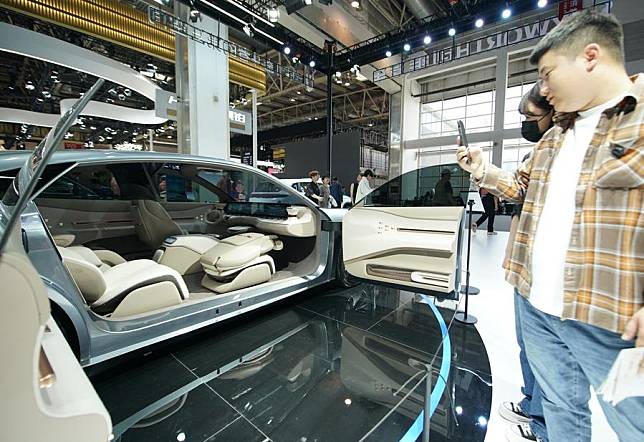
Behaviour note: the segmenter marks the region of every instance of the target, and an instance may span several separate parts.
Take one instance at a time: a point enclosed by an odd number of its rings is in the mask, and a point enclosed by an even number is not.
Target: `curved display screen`
[[[254,203],[236,202],[229,202],[225,208],[225,213],[234,216],[250,216],[264,218],[287,219],[288,215],[287,209],[288,205],[282,204]]]

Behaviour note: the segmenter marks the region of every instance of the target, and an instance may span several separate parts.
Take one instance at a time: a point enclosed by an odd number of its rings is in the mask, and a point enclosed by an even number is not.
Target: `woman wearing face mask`
[[[506,420],[513,424],[508,430],[506,436],[509,441],[548,441],[541,401],[542,397],[541,390],[535,379],[527,359],[521,326],[521,315],[524,308],[530,308],[528,303],[517,302],[520,295],[515,293],[515,324],[517,339],[520,349],[520,362],[524,385],[522,392],[524,396],[520,402],[503,402],[499,409],[500,415]],[[526,118],[522,123],[521,131],[523,138],[536,144],[553,125],[554,109],[540,93],[540,82],[537,82],[531,90],[524,95],[520,102],[518,112]],[[522,205],[518,204],[514,206],[508,243],[506,248],[505,261],[509,260],[513,242],[515,237]],[[522,161],[526,160],[530,154],[524,157]]]

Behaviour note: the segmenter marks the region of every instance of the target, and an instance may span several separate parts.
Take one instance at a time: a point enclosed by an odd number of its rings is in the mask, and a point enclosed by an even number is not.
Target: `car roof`
[[[139,151],[94,150],[86,149],[81,150],[64,150],[55,152],[48,164],[55,164],[73,162],[78,162],[84,164],[129,161],[137,162],[154,161],[166,161],[187,162],[191,161],[202,162],[215,163],[223,165],[228,165],[258,171],[249,166],[235,162],[218,158],[188,155],[184,154],[160,152]],[[0,153],[0,171],[20,168],[33,151],[5,151]]]

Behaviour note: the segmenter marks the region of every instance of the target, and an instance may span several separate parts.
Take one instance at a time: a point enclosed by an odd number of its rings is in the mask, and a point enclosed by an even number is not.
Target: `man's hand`
[[[481,148],[477,147],[469,147],[459,146],[456,153],[457,161],[460,167],[471,174],[476,179],[481,179],[485,169],[485,161],[483,157]]]
[[[644,308],[641,308],[629,321],[626,326],[624,334],[622,336],[622,340],[631,340],[637,338],[635,345],[637,347],[644,347]]]

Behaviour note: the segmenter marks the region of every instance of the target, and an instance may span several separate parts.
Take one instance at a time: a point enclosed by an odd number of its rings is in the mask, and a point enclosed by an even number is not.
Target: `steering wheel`
[[[220,209],[214,209],[212,210],[206,214],[205,218],[205,222],[208,224],[213,225],[217,225],[224,221],[225,218],[224,211]]]

